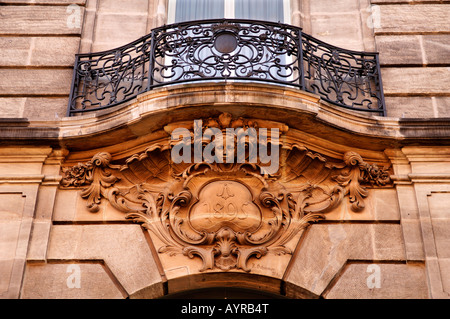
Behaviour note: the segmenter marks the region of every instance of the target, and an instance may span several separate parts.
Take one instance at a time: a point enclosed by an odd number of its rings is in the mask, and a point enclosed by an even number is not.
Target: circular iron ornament
[[[227,31],[223,31],[225,32],[220,32],[216,37],[215,41],[214,42],[214,46],[216,50],[224,54],[228,54],[234,51],[236,48],[238,44],[236,37],[234,33]]]

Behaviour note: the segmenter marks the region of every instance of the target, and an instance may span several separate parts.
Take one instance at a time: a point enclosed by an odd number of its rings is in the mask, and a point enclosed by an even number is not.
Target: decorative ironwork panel
[[[191,22],[159,28],[154,33],[155,41],[153,79],[154,86],[187,81],[209,79],[225,79],[260,80],[299,85],[299,41],[300,29],[286,25],[265,23],[253,21],[241,21],[214,20],[210,21]]]
[[[111,107],[129,100],[144,92],[160,86],[193,81],[227,80],[242,81],[262,81],[292,86],[317,94],[325,101],[350,109],[384,115],[385,109],[378,54],[346,50],[330,45],[301,32],[300,28],[279,23],[248,20],[216,19],[180,23],[156,28],[148,35],[129,44],[116,49],[97,53],[76,55],[73,80],[69,102],[68,116]]]
[[[381,87],[378,58],[376,53],[359,52],[342,49],[325,43],[303,33],[302,41],[304,64],[305,90],[320,95],[322,99],[340,106],[353,109],[370,112],[379,112],[383,113],[384,105]]]
[[[74,72],[74,77],[70,99],[69,111],[69,115],[80,112],[97,110],[114,106],[133,98],[147,89],[149,68],[149,54],[151,46],[151,34],[126,45],[112,50],[91,54],[81,54],[77,56]]]

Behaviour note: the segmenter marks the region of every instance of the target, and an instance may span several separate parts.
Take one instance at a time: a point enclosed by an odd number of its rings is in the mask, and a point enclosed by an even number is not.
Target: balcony
[[[385,116],[385,105],[380,73],[378,53],[350,51],[323,42],[302,32],[301,28],[284,24],[249,20],[218,19],[178,23],[153,29],[151,33],[131,43],[112,50],[94,53],[76,55],[67,116],[72,116],[109,108],[133,99],[138,95],[158,87],[197,81],[259,81],[288,86],[316,94],[323,100],[341,107],[357,111],[368,112],[377,115]]]

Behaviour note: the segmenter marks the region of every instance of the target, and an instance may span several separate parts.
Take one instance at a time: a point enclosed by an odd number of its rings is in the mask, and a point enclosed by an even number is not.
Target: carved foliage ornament
[[[114,184],[121,179],[111,173],[111,171],[106,170],[106,168],[115,169],[119,168],[119,166],[110,165],[111,157],[110,153],[98,153],[91,160],[84,164],[81,163],[68,169],[64,170],[65,177],[61,181],[61,185],[65,187],[74,186],[80,186],[89,185],[88,187],[83,189],[80,196],[87,199],[87,207],[92,212],[96,212],[99,210],[99,206],[102,197],[107,198],[107,189],[114,185]]]
[[[108,200],[113,207],[125,213],[125,217],[136,221],[159,239],[159,253],[172,255],[179,254],[203,260],[200,271],[217,268],[223,270],[237,269],[249,272],[248,260],[271,254],[293,254],[288,243],[311,223],[323,218],[325,213],[338,206],[347,195],[352,210],[359,212],[364,208],[364,199],[369,195],[366,186],[382,186],[390,182],[387,171],[365,162],[357,153],[349,152],[344,155],[343,161],[335,163],[301,145],[282,146],[284,159],[277,176],[261,175],[257,163],[214,163],[174,164],[170,159],[170,149],[166,146],[156,145],[127,159],[124,165],[112,165],[110,153],[98,153],[89,161],[64,170],[65,175],[61,182],[62,187],[82,187],[81,196],[86,199],[86,205],[91,212],[97,212],[102,199]]]

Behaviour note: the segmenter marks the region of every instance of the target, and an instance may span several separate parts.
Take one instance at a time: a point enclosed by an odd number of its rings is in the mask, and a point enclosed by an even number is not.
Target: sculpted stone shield
[[[253,196],[249,189],[244,185],[235,181],[213,181],[202,188],[199,194],[199,201],[193,205],[188,218],[191,225],[196,231],[216,232],[224,227],[228,227],[237,232],[248,232],[252,233],[260,228],[262,221],[262,216],[260,208],[254,202]]]

